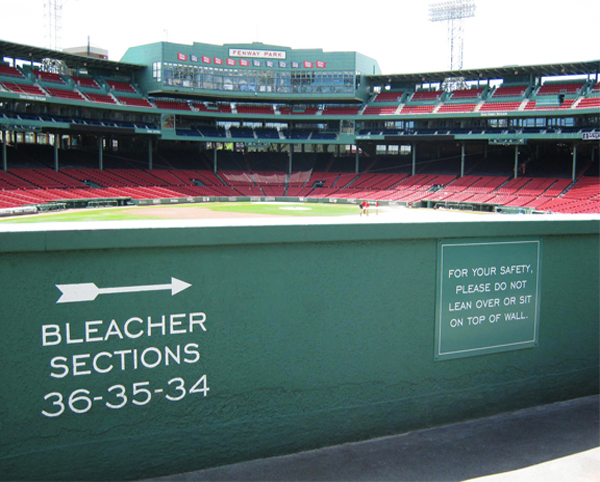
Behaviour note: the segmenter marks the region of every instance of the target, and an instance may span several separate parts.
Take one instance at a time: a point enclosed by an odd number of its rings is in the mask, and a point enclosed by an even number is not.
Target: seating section
[[[349,106],[345,107],[341,106],[342,107],[332,106],[326,106],[323,111],[322,115],[357,115],[360,108],[359,106]]]
[[[373,102],[399,102],[402,96],[403,96],[403,92],[382,92],[378,94],[377,94],[375,98],[374,97]]]
[[[147,99],[134,97],[116,96],[117,101],[124,105],[130,106],[141,107],[153,108],[155,106],[150,103]]]
[[[274,115],[274,109],[273,105],[263,105],[241,104],[237,104],[237,113],[242,114],[255,114]]]
[[[411,100],[412,102],[423,101],[434,101],[439,99],[443,93],[442,91],[417,91],[412,95]]]
[[[138,93],[131,84],[130,84],[126,82],[111,80],[106,80],[106,82],[113,91],[120,92],[129,93],[133,93],[137,94]]]
[[[466,113],[473,112],[477,104],[445,104],[441,105],[437,111],[437,113]]]
[[[461,99],[476,99],[480,97],[484,90],[483,88],[475,88],[473,89],[466,89],[456,90],[452,93],[450,98],[453,100]]]
[[[584,83],[548,83],[550,84],[545,84],[540,87],[536,95],[552,95],[567,94],[574,95],[580,92],[584,85]]]
[[[87,199],[113,197],[130,197],[134,199],[148,199],[199,196],[256,196],[333,197],[349,199],[364,199],[415,203],[426,199],[432,201],[485,203],[570,213],[583,212],[600,212],[600,177],[584,177],[572,184],[570,179],[490,176],[428,174],[376,173],[311,172],[307,173],[297,172],[290,175],[280,171],[255,172],[227,170],[216,173],[205,170],[159,169],[153,170],[131,169],[86,169],[66,168],[58,172],[51,169],[36,169],[19,168],[0,172],[0,207],[12,207],[68,199]]]
[[[580,102],[574,107],[579,108],[600,108],[600,97],[592,97],[588,98],[585,98],[580,100]]]
[[[4,64],[0,64],[0,76],[12,77],[17,78],[24,78],[24,76],[21,72],[21,71],[14,67],[8,66]]]
[[[64,80],[62,79],[60,75],[55,73],[47,72],[36,70],[32,71],[36,77],[40,81],[49,83],[60,84],[65,84]]]
[[[486,102],[481,105],[478,112],[503,112],[514,111],[518,110],[521,104],[521,100],[517,102]]]
[[[191,111],[190,105],[186,102],[180,101],[176,101],[160,99],[152,99],[157,108],[177,110]]]
[[[72,90],[63,89],[59,88],[53,88],[47,87],[46,90],[50,96],[55,97],[59,97],[64,99],[75,100],[87,100],[79,92]]]
[[[528,85],[520,85],[516,86],[501,86],[496,88],[492,95],[494,97],[523,97],[528,89]]]
[[[8,90],[16,93],[20,93],[29,95],[46,96],[46,95],[38,86],[18,83],[2,82],[2,85]]]
[[[93,102],[105,103],[110,104],[116,104],[114,98],[109,95],[96,93],[86,92],[82,94],[89,100]]]
[[[75,84],[76,86],[86,88],[94,89],[98,89],[102,88],[100,86],[94,79],[85,77],[77,76],[71,76],[71,78]]]
[[[392,107],[384,106],[367,106],[362,113],[362,115],[394,115],[399,107],[396,106],[390,106]]]

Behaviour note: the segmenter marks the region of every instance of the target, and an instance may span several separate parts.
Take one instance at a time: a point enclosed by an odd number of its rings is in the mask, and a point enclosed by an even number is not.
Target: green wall
[[[169,474],[414,430],[597,393],[599,366],[599,224],[597,220],[552,221],[542,218],[486,222],[208,227],[92,227],[77,224],[46,231],[23,227],[0,233],[0,346],[3,388],[0,394],[0,477],[4,480],[126,480]],[[441,240],[493,242],[525,239],[540,241],[539,320],[536,343],[523,348],[436,361],[436,303],[438,299]],[[95,283],[99,289],[132,287],[99,294],[93,301],[61,302],[61,284]],[[192,285],[173,296],[167,289],[173,277]]]

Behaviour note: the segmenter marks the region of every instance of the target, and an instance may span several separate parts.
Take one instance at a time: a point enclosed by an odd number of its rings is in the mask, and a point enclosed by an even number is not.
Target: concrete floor
[[[499,415],[488,418],[363,442],[343,445],[285,456],[246,462],[228,466],[152,479],[157,482],[220,481],[460,481],[476,479],[488,482],[549,482],[600,482],[600,396],[593,396]]]

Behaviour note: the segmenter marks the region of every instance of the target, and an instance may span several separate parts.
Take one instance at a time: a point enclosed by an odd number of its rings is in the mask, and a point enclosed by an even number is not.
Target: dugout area
[[[597,394],[598,388],[599,224],[593,217],[547,218],[526,215],[465,221],[369,223],[299,221],[284,225],[236,224],[217,226],[143,224],[112,226],[85,224],[44,227],[3,227],[0,236],[0,285],[8,302],[0,306],[3,391],[0,395],[3,431],[0,470],[2,480],[133,480],[189,471],[394,434]]]

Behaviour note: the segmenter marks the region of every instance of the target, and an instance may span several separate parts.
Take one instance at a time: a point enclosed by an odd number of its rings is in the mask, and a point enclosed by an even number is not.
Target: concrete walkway
[[[419,481],[425,482],[474,480],[489,482],[600,482],[600,396],[593,396],[499,415],[493,417],[390,437],[338,446],[286,456],[252,461],[233,465],[154,479],[163,482],[206,481]]]

